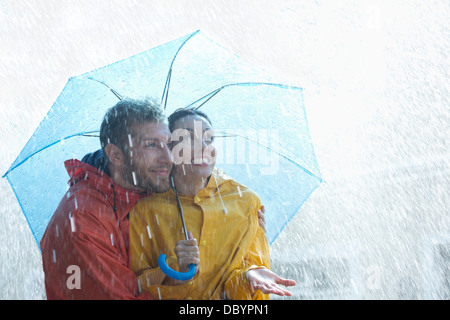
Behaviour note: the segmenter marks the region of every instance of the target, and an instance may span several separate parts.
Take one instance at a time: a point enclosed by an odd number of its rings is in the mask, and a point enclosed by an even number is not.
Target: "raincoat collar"
[[[230,182],[235,183],[233,179],[225,174],[225,172],[220,169],[216,168],[214,168],[206,186],[204,188],[197,192],[198,193],[194,196],[187,196],[180,193],[179,194],[180,196],[184,198],[207,197],[214,197],[215,192],[219,191],[221,186],[227,182]],[[173,193],[173,189],[168,192]]]
[[[224,214],[228,214],[228,210],[222,198],[222,195],[228,193],[233,187],[240,185],[229,176],[225,174],[225,172],[218,168],[214,168],[206,186],[202,189],[194,196],[187,196],[180,194],[180,199],[184,199],[184,201],[188,201],[190,203],[198,203],[201,199],[218,197],[222,205]],[[173,190],[170,190],[169,193],[174,196]]]
[[[82,181],[86,181],[91,186],[97,189],[101,190],[101,192],[105,194],[112,207],[113,207],[118,219],[122,220],[126,218],[129,212],[134,206],[138,200],[151,195],[151,192],[140,192],[133,190],[124,188],[115,183],[108,174],[86,163],[84,163],[76,159],[71,159],[64,162],[65,166],[70,178],[68,183],[70,187]]]
[[[232,178],[225,174],[225,172],[218,168],[214,168],[207,184],[205,188],[200,191],[199,192],[199,193],[203,191],[204,190],[217,191],[218,187],[222,185],[227,182],[231,182],[235,181]]]

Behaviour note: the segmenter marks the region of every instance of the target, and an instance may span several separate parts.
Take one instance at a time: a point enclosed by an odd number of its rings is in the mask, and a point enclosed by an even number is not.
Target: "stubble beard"
[[[128,183],[138,188],[154,193],[162,193],[166,192],[170,190],[170,186],[169,177],[171,176],[165,177],[156,177],[156,182],[149,177],[145,177],[141,174],[142,170],[135,167],[132,162],[127,159],[126,167],[124,170],[123,175]]]

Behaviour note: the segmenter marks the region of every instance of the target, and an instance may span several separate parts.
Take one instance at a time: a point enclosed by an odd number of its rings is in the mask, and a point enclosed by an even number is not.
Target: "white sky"
[[[428,2],[414,1],[215,1],[211,2],[197,1],[20,1],[0,1],[0,69],[0,73],[2,157],[0,168],[4,174],[58,95],[68,78],[132,55],[199,29],[207,35],[250,62],[279,76],[287,83],[303,87],[312,136],[323,175],[328,179],[382,169],[387,166],[430,161],[430,151],[433,159],[449,156],[442,141],[448,139],[448,54],[449,50],[448,21],[449,5],[441,1]],[[434,122],[424,121],[424,114]]]

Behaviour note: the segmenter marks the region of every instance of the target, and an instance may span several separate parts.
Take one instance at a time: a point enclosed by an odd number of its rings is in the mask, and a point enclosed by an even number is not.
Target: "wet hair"
[[[165,122],[166,120],[163,111],[158,103],[150,99],[140,100],[126,98],[120,101],[114,106],[107,111],[103,119],[100,130],[100,138],[101,148],[108,164],[109,160],[105,151],[105,147],[110,143],[116,145],[125,153],[127,148],[129,139],[128,136],[133,133],[133,127],[136,125],[148,122]]]
[[[172,133],[174,129],[174,125],[176,121],[184,117],[192,115],[196,115],[202,117],[209,122],[210,125],[212,125],[211,121],[207,115],[205,113],[194,108],[189,109],[185,108],[183,108],[177,110],[168,117],[168,121],[169,129]]]

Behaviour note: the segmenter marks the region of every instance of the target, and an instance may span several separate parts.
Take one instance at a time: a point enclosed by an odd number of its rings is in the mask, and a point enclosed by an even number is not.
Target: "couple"
[[[211,122],[204,113],[182,109],[169,116],[170,131],[160,107],[148,101],[122,100],[107,112],[101,125],[100,138],[102,150],[86,156],[82,161],[68,160],[65,165],[70,177],[70,188],[61,201],[48,226],[41,242],[47,299],[265,299],[268,294],[291,295],[279,285],[291,286],[296,284],[293,280],[282,279],[269,270],[269,250],[263,230],[258,225],[259,198],[250,190],[227,177],[208,162],[182,162],[173,166],[171,150],[177,147],[172,145],[171,132],[178,129],[189,134],[179,143],[194,145],[199,136],[202,149],[214,153],[212,136],[205,140],[205,131],[211,132]],[[158,267],[157,259],[161,252],[168,256],[167,265],[184,272],[189,264],[194,263],[198,271],[192,280],[183,282],[166,277]],[[174,192],[170,190],[169,177],[171,170],[184,212],[190,239],[185,241],[176,205]]]

